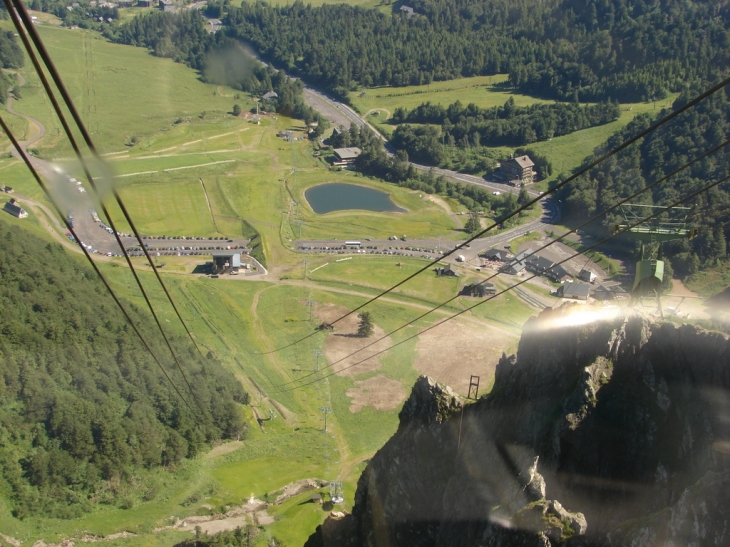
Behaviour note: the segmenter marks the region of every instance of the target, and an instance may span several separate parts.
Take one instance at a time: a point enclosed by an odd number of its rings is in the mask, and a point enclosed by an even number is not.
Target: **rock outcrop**
[[[425,377],[419,378],[401,412],[399,430],[373,458],[359,480],[353,512],[321,527],[307,545],[350,545],[354,547],[583,546],[730,545],[730,359],[730,341],[724,336],[689,326],[653,322],[637,314],[575,326],[568,312],[550,310],[527,322],[516,356],[503,356],[498,365],[491,393],[468,405],[449,389]]]

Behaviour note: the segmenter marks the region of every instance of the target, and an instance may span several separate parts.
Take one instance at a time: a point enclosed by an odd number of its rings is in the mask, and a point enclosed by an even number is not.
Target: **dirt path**
[[[13,100],[12,94],[9,93],[6,103],[6,108],[9,113],[20,117],[29,122],[28,136],[32,133],[31,128],[35,128],[36,132],[33,136],[24,141],[20,141],[19,144],[24,151],[31,145],[40,140],[46,133],[46,128],[40,121],[30,116],[14,110],[12,106]],[[19,87],[25,84],[25,79],[18,72],[5,71],[16,75],[18,79],[18,85]],[[12,153],[14,157],[20,159],[18,153],[11,144],[8,148],[8,151]]]

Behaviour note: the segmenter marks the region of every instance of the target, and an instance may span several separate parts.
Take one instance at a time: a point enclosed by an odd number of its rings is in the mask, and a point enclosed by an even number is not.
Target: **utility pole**
[[[319,368],[319,358],[322,354],[322,351],[320,350],[313,350],[313,353],[316,357],[316,365],[315,372],[318,372]]]
[[[327,407],[320,407],[320,409],[318,409],[324,413],[324,431],[326,434],[327,428],[327,414],[332,413],[332,412],[331,408]]]
[[[307,299],[306,304],[309,308],[309,321],[313,320],[312,319],[312,312],[313,306],[315,303],[316,302],[312,300],[308,300]],[[305,272],[306,270],[306,259],[305,261]]]

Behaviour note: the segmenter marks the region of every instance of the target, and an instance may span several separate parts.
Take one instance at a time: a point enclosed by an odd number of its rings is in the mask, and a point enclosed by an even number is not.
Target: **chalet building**
[[[484,253],[483,257],[489,260],[494,260],[504,262],[508,259],[510,255],[507,251],[498,249],[490,249]]]
[[[483,298],[487,296],[492,296],[496,294],[496,287],[493,283],[487,282],[480,283],[475,283],[467,285],[462,289],[461,294],[465,296],[476,297]]]
[[[149,8],[153,6],[153,0],[138,0],[137,2],[137,6],[140,7]]]
[[[554,262],[548,258],[538,255],[532,255],[526,262],[526,266],[528,270],[539,275],[545,274],[548,270],[554,266]]]
[[[584,268],[579,273],[577,277],[581,280],[589,283],[593,283],[597,279],[597,275],[593,272]]]
[[[435,272],[437,276],[442,276],[459,277],[460,274],[453,268],[451,264],[447,264],[446,266],[440,267],[435,268]]]
[[[3,208],[3,210],[12,215],[18,218],[24,218],[28,217],[28,213],[23,209],[20,206],[18,201],[14,199],[10,199]]]
[[[512,186],[519,186],[525,184],[533,184],[536,173],[533,169],[534,164],[527,154],[501,162],[501,170],[508,184]]]
[[[176,8],[172,0],[159,0],[159,2],[158,6],[160,10],[167,12],[175,12]]]
[[[557,283],[563,283],[567,281],[572,281],[573,276],[561,265],[556,265],[551,268],[545,272],[546,277]]]
[[[599,285],[595,290],[592,296],[597,300],[604,301],[619,300],[628,298],[628,293],[619,285],[609,286],[603,285]]]
[[[358,156],[361,154],[361,149],[354,147],[348,148],[342,148],[334,149],[333,152],[335,156],[335,161],[332,163],[336,166],[348,166],[353,164]]]
[[[590,289],[590,285],[580,282],[573,282],[569,283],[566,283],[557,289],[557,296],[564,298],[567,298],[587,301],[589,296]]]
[[[264,94],[262,98],[265,100],[269,100],[278,99],[278,94],[274,91],[273,90]]]

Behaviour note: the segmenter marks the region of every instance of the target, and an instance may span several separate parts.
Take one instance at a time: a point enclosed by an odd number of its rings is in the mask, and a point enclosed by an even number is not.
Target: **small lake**
[[[308,188],[305,192],[305,197],[315,213],[322,214],[342,210],[365,210],[379,212],[406,212],[406,210],[395,205],[387,193],[362,186],[343,183],[328,183]]]

